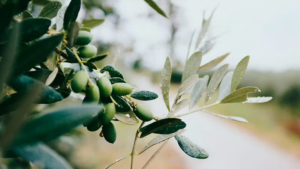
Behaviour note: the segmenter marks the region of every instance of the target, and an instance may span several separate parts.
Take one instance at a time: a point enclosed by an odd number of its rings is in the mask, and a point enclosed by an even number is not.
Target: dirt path
[[[188,124],[186,133],[184,134],[196,143],[207,150],[211,156],[208,159],[202,160],[193,159],[182,155],[188,165],[192,169],[266,169],[300,169],[300,159],[280,149],[269,144],[256,136],[253,135],[223,121],[207,114],[199,113],[190,116],[184,119]],[[148,78],[140,75],[138,78],[134,77],[135,84],[143,89],[151,90],[160,93],[160,90],[158,86],[153,86]],[[158,113],[167,112],[162,100],[159,100],[151,103],[151,109]],[[171,142],[175,149],[177,149],[179,153],[182,153],[176,144],[176,142]]]

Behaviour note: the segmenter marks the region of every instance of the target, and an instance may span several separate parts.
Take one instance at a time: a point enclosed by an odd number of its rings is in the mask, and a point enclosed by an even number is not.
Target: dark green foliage
[[[119,77],[114,77],[110,78],[110,81],[112,84],[117,83],[126,83],[124,79]]]
[[[167,16],[163,10],[152,0],[145,0],[145,2],[157,12],[161,15],[165,17],[167,17]]]
[[[122,74],[112,66],[110,65],[106,65],[108,66],[103,67],[101,70],[102,73],[106,71],[109,72],[110,76],[113,77],[118,77],[124,79]]]
[[[46,60],[51,53],[54,52],[55,48],[61,43],[63,36],[63,34],[57,34],[59,35],[52,36],[35,42],[21,49],[18,53],[17,60],[16,60],[14,68],[15,68],[14,75],[19,74],[27,71],[31,68],[40,63],[46,61]]]
[[[26,124],[24,124],[20,132],[17,136],[15,142],[14,140],[14,145],[21,145],[30,144],[41,141],[49,141],[69,132],[74,128],[90,120],[98,114],[103,108],[99,105],[81,105],[77,106],[62,108],[33,119],[29,120]]]
[[[81,0],[71,0],[71,1],[68,7],[67,8],[67,9],[64,16],[64,25],[63,25],[65,30],[69,31],[69,30],[71,27],[75,22],[77,18],[81,5]]]
[[[61,156],[44,144],[40,143],[36,144],[17,147],[13,148],[13,150],[17,155],[21,157],[25,160],[32,163],[37,164],[37,165],[46,169],[70,169],[72,168]]]
[[[131,97],[136,99],[139,100],[147,101],[148,100],[153,100],[159,97],[158,96],[156,93],[148,91],[138,91],[140,92],[136,92],[132,94],[131,93]]]
[[[62,5],[62,3],[58,1],[51,1],[49,2],[48,2],[44,8],[42,10],[39,15],[39,17],[46,17],[50,19],[54,18],[57,14]]]
[[[141,137],[144,137],[152,133],[161,134],[170,134],[175,132],[186,127],[186,125],[181,119],[173,118],[166,118],[152,123],[144,127],[140,130],[142,134],[141,133]]]
[[[41,82],[34,79],[30,77],[25,75],[21,75],[13,79],[9,84],[9,85],[19,93],[24,93],[28,94],[28,92],[35,88],[37,88],[41,90],[40,98],[39,99],[39,103],[53,103],[62,100],[63,98],[59,92],[58,92],[54,89],[52,87],[46,86]]]
[[[292,86],[281,96],[280,101],[283,105],[286,105],[291,107],[294,108],[300,107],[300,85],[294,85]]]
[[[113,99],[119,104],[117,105],[116,106],[116,110],[119,112],[126,112],[131,111],[131,107],[130,105],[123,97],[119,96],[113,96]]]
[[[104,139],[110,143],[114,143],[116,140],[116,131],[114,126],[113,123],[109,122],[108,124],[104,125],[102,130],[104,138],[106,138]]]
[[[86,61],[91,63],[100,61],[104,59],[109,55],[106,54],[101,54],[103,55],[98,55],[88,60],[89,61]]]
[[[205,150],[199,147],[191,141],[186,137],[185,136],[177,135],[179,136],[175,136],[176,141],[177,139],[178,144],[180,147],[188,156],[199,159],[204,159],[208,158],[209,155],[208,154]]]
[[[29,19],[25,19],[20,23],[21,25],[21,34],[22,40],[26,42],[36,39],[40,37],[49,31],[48,30],[48,29],[51,23],[51,20],[44,18],[27,18]]]

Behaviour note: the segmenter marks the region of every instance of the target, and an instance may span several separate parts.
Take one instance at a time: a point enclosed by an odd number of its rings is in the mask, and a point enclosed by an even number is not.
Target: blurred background
[[[105,18],[103,25],[93,30],[95,44],[99,46],[100,52],[109,52],[111,56],[99,64],[113,63],[124,72],[125,78],[138,88],[151,90],[160,93],[159,86],[159,76],[166,57],[170,55],[174,67],[172,79],[172,95],[174,95],[180,81],[184,62],[187,56],[189,43],[193,34],[201,31],[202,20],[212,17],[210,25],[202,46],[205,52],[202,64],[226,53],[231,53],[224,63],[229,63],[232,69],[236,66],[240,59],[247,55],[251,56],[248,72],[241,86],[257,86],[263,91],[260,95],[273,97],[272,102],[265,104],[234,104],[222,105],[212,108],[211,111],[227,115],[242,116],[250,122],[245,124],[228,121],[201,113],[190,116],[185,119],[189,124],[185,135],[207,150],[211,156],[206,160],[198,160],[187,157],[181,152],[175,142],[171,141],[152,162],[148,168],[165,169],[241,169],[300,169],[300,48],[299,44],[300,34],[300,0],[253,0],[249,1],[227,0],[160,0],[156,1],[167,14],[168,20],[154,12],[143,0],[84,0],[85,7],[80,14],[80,18]],[[54,145],[66,150],[61,152],[74,163],[77,168],[103,168],[116,159],[127,155],[131,148],[133,139],[135,126],[117,125],[118,139],[116,144],[110,145],[101,139],[97,135],[86,132],[83,139],[77,140],[70,140],[66,138],[62,138],[64,145]],[[150,106],[155,113],[160,114],[166,113],[161,97]],[[153,148],[148,152],[137,159],[136,167],[140,169],[143,164],[157,148]],[[130,160],[125,160],[111,168],[127,168]],[[139,144],[140,148],[148,140],[142,140]],[[78,145],[69,147],[65,145]],[[72,152],[71,155],[65,152]]]

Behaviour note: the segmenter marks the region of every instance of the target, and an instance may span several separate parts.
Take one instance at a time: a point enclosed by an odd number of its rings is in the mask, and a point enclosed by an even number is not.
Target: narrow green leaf
[[[18,54],[17,60],[14,66],[15,70],[14,74],[16,75],[29,70],[34,66],[42,62],[46,61],[48,57],[55,49],[61,42],[63,37],[63,34],[60,34],[53,36],[37,41],[30,45],[22,49]]]
[[[243,102],[247,100],[249,92],[250,93],[255,93],[260,91],[260,89],[256,87],[243,87],[245,88],[241,88],[235,91],[226,97],[220,102],[223,103],[232,103]]]
[[[182,81],[186,80],[188,78],[192,75],[197,73],[197,70],[200,65],[202,58],[202,52],[198,51],[199,52],[195,52],[187,61],[185,65],[182,77]]]
[[[83,20],[82,25],[83,23],[83,27],[94,28],[102,24],[103,22],[104,24],[105,19],[96,19],[92,18],[94,19],[89,19]]]
[[[161,89],[164,101],[165,104],[168,110],[170,111],[170,103],[169,99],[170,85],[171,77],[172,73],[172,69],[171,62],[169,57],[167,57],[165,62],[164,67],[162,71],[161,78]]]
[[[54,111],[33,119],[24,124],[21,130],[14,141],[14,145],[23,145],[30,144],[41,141],[49,141],[69,132],[76,127],[90,120],[103,110],[102,106],[98,105],[81,105],[79,106],[65,107]]]
[[[50,1],[42,10],[39,15],[39,17],[44,17],[52,19],[53,18],[56,16],[59,10],[62,6],[62,3],[58,1]]]
[[[218,100],[222,100],[223,99],[231,93],[231,84],[233,75],[233,71],[231,71],[227,73],[224,77],[220,85],[219,89],[219,93]]]
[[[189,156],[193,158],[201,159],[205,159],[208,158],[209,155],[208,154],[205,150],[201,148],[186,137],[181,135],[177,135],[179,136],[175,136],[176,141],[177,139],[178,144],[183,151],[185,153]]]
[[[214,10],[208,19],[205,19],[203,16],[201,31],[200,31],[198,36],[196,40],[195,47],[195,49],[199,48],[201,43],[205,37],[210,27],[211,21],[214,15],[214,11],[215,12]]]
[[[131,125],[135,125],[139,123],[139,121],[133,112],[130,112],[126,113],[116,113],[114,117],[121,122],[125,124]]]
[[[234,71],[233,78],[232,77],[231,91],[237,90],[236,89],[242,80],[246,72],[248,65],[250,57],[248,56],[247,56],[241,60],[238,64]]]
[[[77,18],[78,14],[80,10],[81,4],[81,0],[71,0],[70,4],[69,5],[66,10],[64,17],[64,21],[63,25],[64,29],[68,31],[75,22]]]
[[[88,60],[87,62],[91,62],[91,63],[100,61],[106,58],[108,55],[107,53],[99,55],[98,55]]]
[[[24,19],[20,24],[21,28],[21,36],[23,41],[27,42],[38,38],[42,36],[43,35],[48,32],[48,29],[51,23],[52,22],[48,19],[44,18],[26,18],[28,19]]]
[[[127,112],[132,111],[132,109],[130,105],[123,97],[119,96],[112,96],[116,103],[117,101],[118,105],[116,106],[116,110],[119,112]]]
[[[152,123],[142,128],[141,129],[141,136],[139,137],[144,137],[152,133],[161,134],[171,134],[178,131],[178,130],[182,129],[186,127],[186,125],[181,119],[173,118],[166,118]]]
[[[198,102],[206,90],[207,89],[207,85],[209,77],[207,76],[204,77],[200,79],[199,80],[195,85],[191,93],[190,105],[189,107],[191,108],[195,106]]]
[[[223,55],[203,65],[198,68],[198,73],[202,71],[202,70],[206,70],[214,68],[216,66],[228,57],[230,53],[227,53]]]
[[[14,152],[25,160],[29,162],[31,162],[35,164],[39,167],[47,169],[71,169],[72,167],[61,156],[44,144],[40,143],[36,144],[19,147],[14,148],[13,150]]]
[[[20,75],[22,76],[19,76],[10,81],[9,85],[19,93],[27,93],[37,87],[41,88],[41,90],[39,98],[39,103],[44,103],[48,104],[49,103],[53,103],[62,100],[63,98],[60,93],[56,91],[56,90],[49,86],[44,85],[43,83],[34,79],[30,77],[25,75]]]
[[[138,153],[140,154],[144,153],[147,150],[153,146],[154,146],[171,138],[174,137],[179,134],[182,133],[183,130],[180,130],[176,132],[171,134],[165,135],[161,135],[157,136],[147,143],[147,145]]]
[[[167,16],[163,10],[152,0],[145,0],[146,3],[153,9],[158,13],[163,16],[167,18]]]
[[[224,65],[218,69],[214,72],[208,85],[207,92],[207,98],[210,99],[215,92],[222,80],[227,72],[228,68],[228,64],[227,64],[225,65]]]
[[[264,103],[268,102],[272,100],[272,97],[248,97],[246,101],[242,103]]]
[[[112,77],[118,77],[124,79],[123,75],[116,69],[112,66],[110,65],[108,65],[106,66],[101,69],[101,73],[105,72],[106,70],[110,75]]]
[[[117,83],[126,83],[124,79],[119,77],[114,77],[110,78],[110,81],[112,84]]]
[[[159,97],[158,96],[156,93],[149,91],[138,91],[140,92],[136,92],[132,94],[131,95],[132,98],[139,100],[147,101],[148,100],[153,100]]]
[[[70,27],[68,31],[67,38],[69,48],[70,47],[74,46],[75,39],[77,38],[79,30],[80,30],[79,24],[76,22],[74,22]]]
[[[32,13],[26,10],[22,12],[22,18],[24,19],[29,18],[33,18],[33,15],[31,14]]]

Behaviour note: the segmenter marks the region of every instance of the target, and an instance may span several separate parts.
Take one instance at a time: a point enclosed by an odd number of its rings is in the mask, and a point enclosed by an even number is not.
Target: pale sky
[[[207,16],[217,7],[212,23],[211,29],[209,35],[218,37],[216,41],[216,45],[211,52],[206,55],[203,62],[207,62],[209,60],[227,52],[231,53],[229,58],[224,62],[234,65],[243,57],[247,55],[251,56],[249,67],[253,69],[279,71],[290,69],[300,69],[300,0],[198,0],[173,0],[172,2],[178,7],[177,12],[180,29],[177,35],[176,57],[179,57],[183,61],[186,56],[188,43],[193,31],[201,26],[203,12],[206,11]],[[147,66],[157,70],[162,68],[165,57],[169,54],[168,49],[166,44],[169,36],[169,30],[168,25],[170,21],[160,16],[154,12],[145,4],[143,0],[114,0],[113,3],[121,17],[121,23],[118,30],[113,29],[112,25],[109,20],[95,31],[98,38],[108,42],[118,42],[126,46],[132,46],[134,54],[122,56],[129,59],[135,58],[134,53],[143,57]],[[163,9],[166,8],[164,1],[161,0],[156,2],[161,5]],[[151,18],[146,17],[151,13]],[[115,55],[123,55],[117,53]]]

